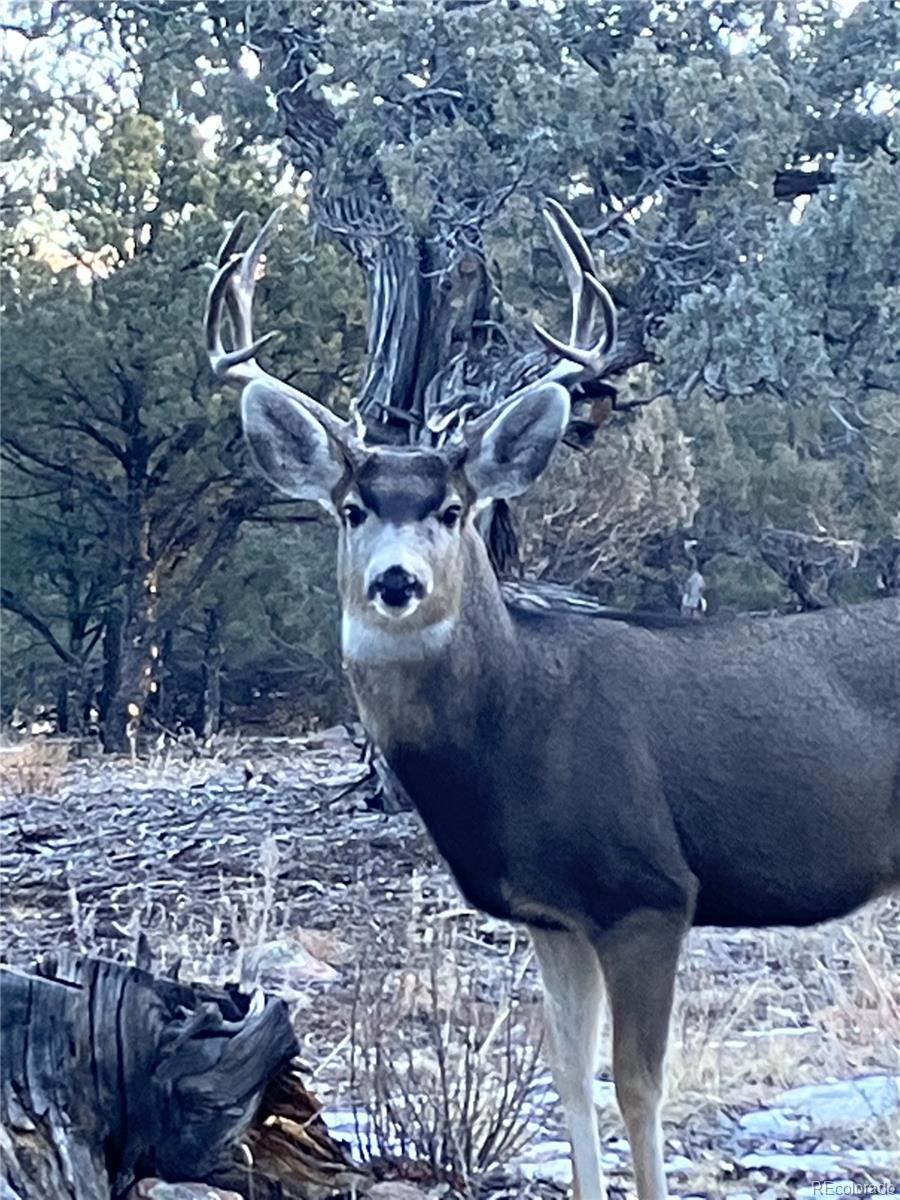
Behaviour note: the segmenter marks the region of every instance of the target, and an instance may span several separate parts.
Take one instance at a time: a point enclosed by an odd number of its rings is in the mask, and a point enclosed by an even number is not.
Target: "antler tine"
[[[582,346],[591,334],[596,307],[594,295],[583,287],[584,277],[596,276],[596,268],[593,257],[580,229],[560,203],[548,198],[544,212],[544,216],[550,232],[552,240],[563,265],[564,272],[572,295],[572,315],[570,341],[573,345]]]
[[[568,344],[556,338],[535,321],[534,330],[540,340],[563,360],[552,372],[553,378],[562,381],[570,373],[565,367],[566,362],[579,367],[578,374],[596,375],[615,342],[617,334],[616,310],[611,296],[597,277],[593,257],[579,228],[562,206],[557,201],[547,200],[544,215],[553,244],[560,259],[571,294],[572,314],[570,338]],[[589,342],[598,306],[604,317],[604,333],[598,342]]]
[[[206,344],[211,365],[217,377],[227,382],[246,383],[260,375],[256,372],[248,372],[245,377],[234,376],[233,368],[250,361],[261,347],[278,335],[277,331],[271,332],[248,344],[241,344],[241,338],[237,348],[231,351],[226,350],[222,341],[221,322],[223,304],[228,306],[231,319],[237,331],[243,324],[241,314],[232,312],[232,306],[237,307],[237,303],[233,290],[233,279],[241,265],[241,258],[233,258],[219,270],[210,288],[205,317]]]
[[[231,258],[235,251],[248,218],[248,213],[244,210],[238,216],[220,244],[216,260],[219,267],[224,266]]]
[[[250,247],[239,257],[240,269],[237,276],[226,290],[225,297],[240,357],[233,359],[233,363],[239,363],[255,356],[253,352],[277,335],[274,331],[254,343],[252,328],[252,306],[260,261],[270,241],[283,212],[283,206],[278,206],[259,230]],[[233,228],[222,248],[232,254],[245,221],[243,213],[236,223],[237,231]]]
[[[545,206],[545,215],[551,214],[583,272],[587,274],[596,274],[596,269],[594,259],[589,247],[579,227],[568,212],[559,202],[552,198],[547,198]]]
[[[617,315],[612,297],[602,283],[595,276],[585,275],[584,282],[594,299],[600,306],[604,314],[604,335],[596,344],[585,347],[578,345],[574,339],[568,343],[562,341],[551,334],[537,322],[533,322],[533,328],[536,335],[548,348],[562,357],[594,371],[599,369],[615,343],[617,336]]]
[[[237,254],[236,249],[246,221],[246,213],[240,215],[222,242],[217,257],[219,268],[209,290],[205,316],[206,345],[211,367],[221,381],[245,387],[252,382],[261,381],[306,407],[326,429],[345,443],[359,440],[348,424],[324,405],[266,372],[255,359],[260,349],[279,334],[275,330],[254,340],[252,334],[252,306],[259,264],[283,212],[280,206],[264,224],[245,253]],[[227,350],[222,337],[223,308],[228,310],[235,346]]]
[[[281,219],[285,207],[282,203],[270,215],[259,231],[248,249],[242,257],[241,284],[252,288],[255,282],[256,272],[262,255],[267,249],[272,239],[275,230]]]
[[[213,371],[218,377],[225,378],[227,374],[227,363],[228,353],[225,349],[222,339],[222,309],[227,300],[232,278],[240,265],[240,259],[234,258],[224,262],[217,271],[209,290],[205,313],[205,334],[207,351]]]
[[[584,296],[583,280],[585,272],[573,248],[564,234],[556,213],[547,205],[542,214],[555,250],[562,266],[564,275],[571,294],[572,308],[571,341],[576,342]]]
[[[225,236],[217,253],[217,263],[220,269],[229,264],[234,256],[248,218],[248,213],[244,210],[238,216]],[[245,345],[252,340],[242,326],[242,314],[232,287],[226,287],[224,295],[224,301],[227,307],[234,335],[239,344]]]
[[[603,311],[605,336],[599,347],[599,354],[604,358],[609,355],[616,345],[618,334],[618,322],[617,311],[612,296],[600,279],[592,275],[586,277],[587,284],[593,292]]]

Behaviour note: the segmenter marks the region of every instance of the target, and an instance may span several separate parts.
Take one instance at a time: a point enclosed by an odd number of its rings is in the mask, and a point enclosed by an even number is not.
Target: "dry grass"
[[[705,1107],[735,1112],[763,1104],[779,1091],[803,1084],[900,1069],[900,901],[884,899],[848,919],[808,930],[771,930],[726,934],[713,930],[694,933],[682,966],[668,1062],[668,1118],[676,1122]],[[857,1132],[863,1144],[900,1145],[900,1130],[886,1131],[876,1123]],[[726,937],[739,949],[726,970],[710,969]]]
[[[804,1084],[900,1070],[900,901],[883,900],[847,919],[810,930],[696,931],[691,938],[681,966],[667,1069],[668,1091],[665,1118],[673,1148],[687,1152],[702,1175],[704,1159],[721,1189],[721,1164],[729,1159],[727,1128],[721,1118],[765,1106],[780,1091]],[[562,1133],[560,1110],[548,1111],[537,1087],[543,1058],[535,1053],[543,1031],[536,968],[525,938],[505,962],[505,975],[495,974],[489,1000],[483,977],[460,948],[469,918],[462,912],[451,921],[417,914],[414,887],[409,922],[410,937],[432,940],[428,955],[412,955],[405,969],[391,970],[371,961],[360,966],[354,1005],[350,1089],[368,1121],[358,1140],[367,1155],[397,1153],[427,1162],[436,1177],[450,1181],[463,1195],[485,1169],[518,1153],[540,1128],[547,1137]],[[900,1120],[896,1114],[834,1131],[837,1146],[900,1146]],[[617,1109],[610,1107],[600,1118],[604,1138],[625,1134]],[[495,1138],[495,1127],[509,1116],[509,1136]],[[611,1075],[607,1037],[601,1074]]]
[[[160,747],[154,764],[103,763],[103,792],[142,812],[146,785],[163,785],[184,797],[166,853],[178,857],[190,846],[224,863],[213,876],[199,862],[194,876],[180,865],[176,888],[164,855],[154,860],[142,842],[143,816],[128,828],[134,852],[154,869],[134,878],[129,867],[112,868],[106,890],[85,885],[89,853],[68,863],[76,882],[63,918],[85,952],[128,953],[144,930],[163,969],[182,959],[181,977],[252,984],[253,951],[266,943],[319,931],[324,945],[311,951],[338,969],[325,987],[310,981],[288,997],[314,1088],[335,1108],[354,1103],[368,1120],[357,1139],[370,1156],[399,1150],[465,1192],[491,1164],[509,1161],[537,1125],[546,1139],[562,1133],[561,1112],[542,1097],[540,985],[525,935],[460,906],[455,890],[410,817],[380,818],[331,806],[338,785],[315,782],[332,776],[334,752],[306,755],[304,783],[292,775],[292,746],[259,763],[296,790],[277,805],[278,789],[221,790],[240,783],[246,750],[210,747],[200,759],[178,747]],[[694,931],[684,954],[673,1022],[666,1121],[670,1144],[698,1162],[716,1146],[715,1164],[729,1156],[727,1115],[755,1108],[788,1086],[900,1069],[900,900],[885,899],[846,920],[803,931]],[[7,904],[13,923],[47,933],[47,945],[66,939],[39,892],[23,885]],[[53,801],[46,811],[73,856],[86,839],[75,805]],[[75,763],[65,792],[92,810],[96,768]],[[897,1122],[893,1129],[874,1123],[849,1135],[861,1146],[900,1145]],[[226,858],[219,839],[246,842],[247,856]],[[600,1116],[605,1137],[622,1129],[612,1108]],[[227,811],[249,814],[237,828],[224,820]],[[25,856],[26,868],[39,874],[44,859]],[[129,936],[109,941],[113,922]],[[199,826],[195,813],[211,813]],[[545,1106],[535,1115],[529,1100]]]
[[[58,791],[69,760],[70,747],[68,742],[37,737],[26,741],[0,746],[0,792],[17,796],[30,795],[54,795]]]
[[[522,995],[523,978],[530,964],[530,953],[505,959],[505,969],[491,980],[490,999],[479,977],[465,967],[454,923],[439,920],[430,924],[431,946],[400,971],[365,962],[357,972],[352,1015],[350,1053],[350,1094],[358,1110],[365,1113],[365,1125],[358,1121],[356,1141],[367,1158],[396,1157],[426,1166],[429,1177],[449,1183],[463,1196],[476,1196],[477,1182],[489,1170],[503,1165],[523,1149],[533,1133],[533,1094],[541,1069],[541,1024],[538,1012]]]

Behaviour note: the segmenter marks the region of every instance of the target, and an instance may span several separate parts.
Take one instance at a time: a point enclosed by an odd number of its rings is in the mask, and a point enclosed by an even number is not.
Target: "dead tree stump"
[[[311,1145],[318,1151],[318,1187],[308,1191],[310,1199],[335,1192],[353,1166],[345,1150],[327,1135],[316,1104],[287,1066],[298,1048],[283,1001],[182,984],[121,964],[67,954],[29,974],[9,969],[0,970],[2,1065],[0,1072],[0,1150],[3,1156],[1,1200],[109,1200],[123,1195],[135,1181],[149,1175],[171,1180],[213,1180],[216,1175],[234,1176],[239,1144],[247,1137],[264,1094],[280,1076],[295,1079],[308,1104],[297,1120],[308,1130],[302,1156],[312,1162]],[[301,1171],[290,1194],[305,1197]],[[258,1129],[249,1140],[261,1149],[266,1130]]]

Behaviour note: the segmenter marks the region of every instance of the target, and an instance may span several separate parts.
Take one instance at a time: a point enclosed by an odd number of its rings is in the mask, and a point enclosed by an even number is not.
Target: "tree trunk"
[[[368,303],[366,372],[357,403],[371,441],[434,444],[433,427],[451,431],[464,413],[467,419],[491,408],[507,396],[545,373],[553,358],[533,340],[523,348],[504,328],[506,314],[491,278],[482,235],[488,217],[438,215],[439,203],[425,232],[415,231],[409,218],[390,201],[389,191],[375,166],[371,176],[358,178],[351,193],[337,196],[316,185],[324,147],[338,129],[324,101],[310,94],[287,61],[279,76],[278,96],[285,133],[285,152],[298,171],[310,170],[314,180],[311,193],[313,221],[352,255],[364,276]],[[518,541],[506,501],[493,504],[484,531],[489,552],[498,574],[514,573],[519,567]],[[618,350],[611,356],[605,373],[612,376],[647,358],[642,335],[620,336]],[[576,391],[567,440],[586,446],[596,430],[592,422],[582,419],[597,397]],[[615,388],[595,381],[591,386],[610,401],[614,402]]]
[[[130,577],[119,641],[118,654],[110,663],[106,710],[102,715],[102,743],[106,752],[119,753],[127,751],[129,729],[137,729],[149,694],[153,671],[152,647],[156,630],[156,586],[154,574],[144,563],[141,568]]]
[[[67,735],[70,731],[70,678],[68,670],[63,670],[58,677],[57,686],[56,709],[56,725],[58,733]]]
[[[113,747],[108,743],[108,730],[110,730],[114,698],[117,692],[122,648],[122,635],[123,621],[121,609],[116,605],[108,610],[105,618],[102,651],[103,660],[102,679],[98,705],[101,742],[105,750],[111,751]]]
[[[151,447],[143,421],[144,381],[140,374],[133,375],[123,371],[118,374],[121,399],[121,429],[125,435],[126,449],[123,461],[127,482],[122,533],[128,568],[125,573],[117,670],[107,681],[105,711],[103,715],[102,742],[106,752],[122,752],[128,748],[129,734],[135,736],[149,692],[152,675],[151,646],[156,628],[158,604],[158,574],[151,548],[152,521],[149,508],[150,483],[149,466]]]
[[[120,1195],[141,1177],[156,1176],[171,1180],[248,1180],[247,1166],[239,1168],[238,1142],[249,1137],[257,1164],[266,1159],[282,1162],[289,1173],[282,1182],[260,1174],[255,1194],[318,1200],[364,1178],[325,1130],[316,1103],[287,1065],[298,1049],[284,1002],[182,985],[127,965],[67,955],[32,975],[4,968],[0,973],[2,1001],[2,1073],[0,1077],[3,1165],[0,1193],[8,1200],[103,1200]],[[289,1123],[282,1127],[271,1118],[290,1101],[293,1126],[307,1132],[292,1143]]]
[[[135,643],[136,636],[127,624],[123,624],[116,674],[111,691],[107,694],[105,711],[102,716],[101,731],[102,748],[108,753],[125,753],[129,747],[128,733],[138,725],[149,681],[144,673],[147,662],[146,650],[140,641]]]
[[[103,726],[102,742],[104,750],[110,753],[123,753],[129,749],[129,731],[136,729],[140,721],[149,687],[149,680],[146,675],[148,658],[144,644],[129,639],[130,629],[125,626],[122,652],[119,663],[119,675],[115,692],[112,697],[108,716]]]
[[[203,691],[197,731],[204,738],[210,738],[219,731],[221,712],[221,673],[224,657],[224,653],[220,635],[220,621],[218,611],[210,608],[205,611],[205,650],[203,668]]]
[[[160,645],[156,668],[156,711],[160,724],[165,728],[171,727],[175,699],[172,688],[173,675],[171,665],[173,642],[173,632],[170,627],[164,632]]]
[[[900,595],[900,538],[887,537],[877,544],[873,551],[878,567],[878,583],[883,595],[890,596]]]
[[[58,677],[56,699],[57,727],[58,733],[82,736],[86,726],[86,712],[88,705],[88,670],[82,658],[63,667]]]

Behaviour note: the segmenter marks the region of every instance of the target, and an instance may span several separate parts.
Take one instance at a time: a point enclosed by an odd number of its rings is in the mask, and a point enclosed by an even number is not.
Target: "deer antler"
[[[265,381],[276,390],[301,404],[334,436],[345,442],[357,440],[352,425],[338,417],[323,404],[265,371],[255,359],[259,350],[278,335],[276,330],[254,340],[252,329],[252,304],[260,263],[282,214],[280,207],[267,220],[245,253],[235,252],[248,217],[245,212],[239,216],[222,242],[217,255],[218,271],[209,289],[205,317],[206,345],[211,368],[221,381],[243,387],[254,381]],[[226,349],[222,335],[223,309],[228,311],[234,345],[232,349]]]
[[[543,213],[553,245],[560,260],[571,295],[571,322],[568,342],[558,339],[534,321],[533,328],[539,338],[559,359],[538,377],[530,380],[487,407],[478,399],[463,404],[439,403],[428,416],[426,429],[441,440],[463,437],[464,428],[471,432],[475,421],[489,422],[507,405],[521,398],[523,393],[555,383],[568,389],[601,377],[617,338],[617,316],[612,298],[597,276],[593,256],[579,228],[564,208],[556,201],[547,199]],[[581,423],[593,431],[605,419],[611,409],[609,396]],[[593,335],[599,312],[603,318],[603,332],[598,338]],[[578,440],[582,445],[587,439],[579,433]]]
[[[322,403],[266,372],[257,361],[259,350],[277,336],[277,330],[254,339],[252,317],[253,296],[263,257],[281,217],[281,207],[270,216],[245,252],[236,251],[247,221],[247,213],[241,213],[222,242],[217,255],[218,270],[209,290],[205,318],[206,342],[210,364],[219,380],[242,387],[261,380],[304,406],[327,430],[347,443],[360,441],[364,431],[337,416]],[[552,382],[569,387],[599,377],[616,340],[616,311],[611,297],[597,276],[593,257],[579,228],[559,202],[548,200],[543,213],[570,290],[572,314],[569,341],[559,340],[535,321],[535,334],[560,359],[539,378],[502,400],[499,408],[526,391]],[[227,349],[222,336],[223,317],[226,309],[231,327],[233,345]],[[597,339],[593,336],[598,314],[603,316],[603,332]],[[428,421],[431,433],[451,423],[449,419],[442,422]]]
[[[572,317],[569,342],[562,342],[534,321],[534,331],[542,342],[562,359],[539,382],[552,381],[569,384],[586,381],[599,375],[616,342],[617,324],[615,305],[609,293],[597,276],[593,256],[579,228],[564,208],[556,200],[548,199],[543,214],[554,246],[560,259],[571,294]],[[598,310],[603,314],[604,332],[598,340],[591,341]]]

